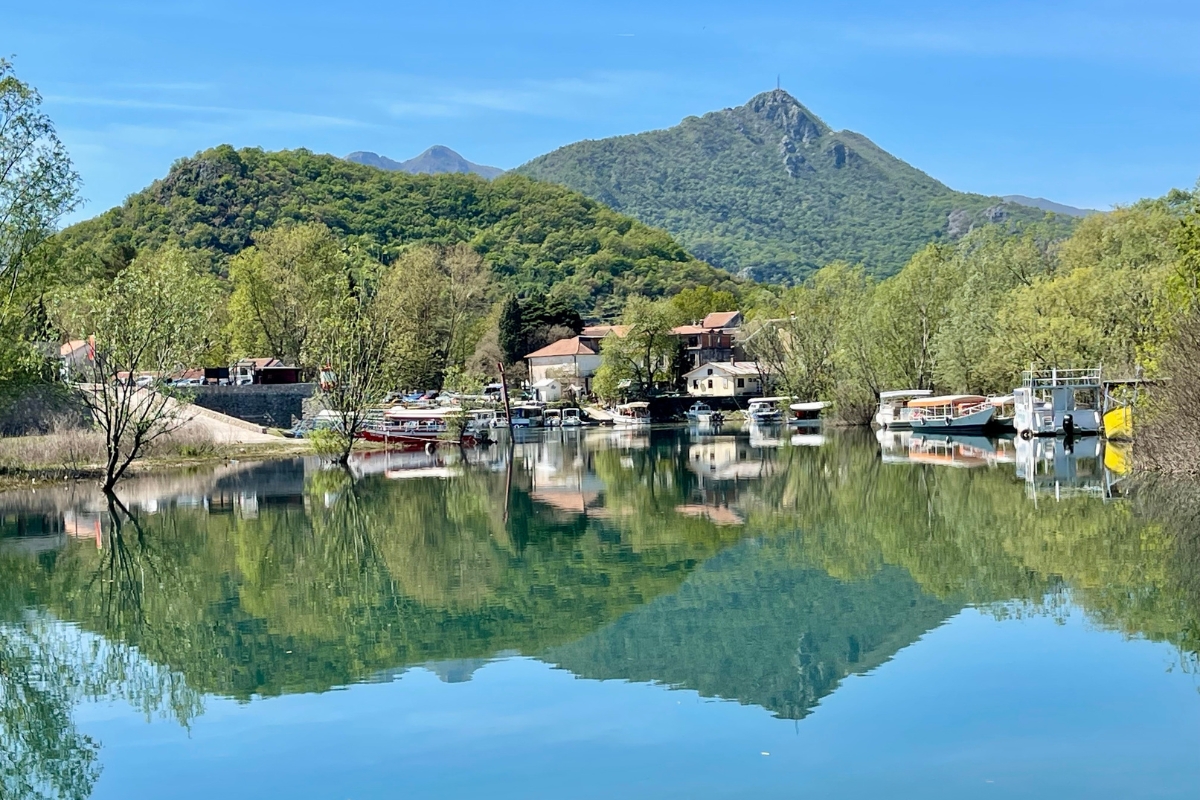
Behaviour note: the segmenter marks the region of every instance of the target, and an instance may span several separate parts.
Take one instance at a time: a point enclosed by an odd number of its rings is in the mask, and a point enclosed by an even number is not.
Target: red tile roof
[[[731,311],[727,312],[713,312],[707,315],[701,323],[701,326],[707,329],[720,328],[728,327],[740,315],[740,311]]]
[[[631,326],[625,325],[594,325],[584,327],[581,335],[587,338],[601,338],[607,334],[612,333],[620,337],[626,336]]]
[[[60,346],[60,356],[65,357],[88,345],[87,340],[72,340]]]
[[[567,339],[561,339],[525,356],[525,358],[532,358],[577,355],[596,355],[595,351],[580,341],[580,336]]]
[[[678,335],[697,335],[707,333],[707,329],[701,326],[693,325],[683,325],[672,329],[672,333]]]

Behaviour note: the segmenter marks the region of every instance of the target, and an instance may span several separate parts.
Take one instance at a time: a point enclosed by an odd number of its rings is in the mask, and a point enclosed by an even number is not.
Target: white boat
[[[562,423],[562,415],[560,410],[556,409],[548,409],[543,412],[543,425],[546,427],[560,427]]]
[[[640,401],[618,405],[612,413],[613,424],[617,427],[648,427],[651,421],[648,402]]]
[[[511,412],[512,427],[516,428],[523,427],[543,427],[543,407],[533,404],[523,404],[512,407]]]
[[[1026,438],[1033,436],[1096,435],[1102,430],[1102,405],[1103,387],[1100,368],[1090,369],[1069,369],[1029,370],[1024,373],[1023,385],[1013,391],[1014,416],[1013,423],[1018,434]]]
[[[932,396],[932,391],[923,389],[906,389],[880,392],[879,397],[880,402],[879,407],[874,417],[874,421],[880,428],[898,431],[911,429],[910,425],[912,414],[909,404],[913,399],[926,398]]]
[[[911,413],[909,424],[913,433],[981,433],[989,427],[997,408],[984,396],[960,394],[918,398],[909,401],[907,407]]]
[[[811,402],[795,403],[789,406],[790,415],[787,422],[791,425],[798,427],[818,427],[821,423],[821,412],[832,405],[828,401],[815,401]]]
[[[580,408],[563,408],[561,414],[561,427],[578,427],[583,425],[583,418]]]
[[[745,412],[748,420],[755,424],[764,425],[776,424],[782,421],[783,416],[778,406],[779,403],[788,399],[781,397],[765,397],[751,399]]]
[[[709,405],[702,401],[698,401],[691,406],[686,413],[688,420],[694,422],[700,422],[702,419],[711,418],[713,411]]]

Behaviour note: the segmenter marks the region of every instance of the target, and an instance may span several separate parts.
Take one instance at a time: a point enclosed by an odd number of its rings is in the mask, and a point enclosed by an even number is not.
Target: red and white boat
[[[441,444],[461,444],[470,448],[488,440],[471,418],[463,422],[463,411],[459,409],[418,409],[396,406],[368,417],[367,423],[357,436],[363,440],[380,443],[400,449],[411,449],[435,447]],[[460,437],[455,437],[454,433],[465,423],[465,429]]]

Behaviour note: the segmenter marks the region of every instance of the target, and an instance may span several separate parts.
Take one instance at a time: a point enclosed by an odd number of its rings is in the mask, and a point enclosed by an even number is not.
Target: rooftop
[[[525,356],[527,358],[554,357],[576,355],[596,355],[595,351],[582,342],[580,335],[566,339],[561,339]]]
[[[701,327],[708,329],[721,328],[733,326],[740,317],[741,313],[736,311],[718,312],[713,312],[707,315],[701,322]]]
[[[752,376],[757,377],[760,373],[758,362],[748,361],[733,361],[731,362],[708,362],[697,367],[685,374],[689,376],[701,373],[708,369],[718,370],[725,374],[737,376]]]

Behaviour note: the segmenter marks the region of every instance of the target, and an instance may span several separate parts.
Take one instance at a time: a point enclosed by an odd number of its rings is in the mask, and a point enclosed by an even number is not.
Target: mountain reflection
[[[801,719],[848,674],[870,671],[966,606],[1053,613],[1061,603],[1076,602],[1100,625],[1174,644],[1189,663],[1200,649],[1200,602],[1194,541],[1181,534],[1196,518],[1161,514],[1164,495],[1178,505],[1181,491],[1131,490],[1132,501],[1106,502],[1124,492],[1102,443],[876,439],[856,433],[790,437],[786,432],[710,435],[693,432],[539,431],[511,445],[466,453],[370,454],[357,460],[350,475],[307,459],[242,465],[130,480],[115,507],[79,487],[10,495],[0,500],[0,709],[0,780],[6,796],[85,796],[94,777],[95,744],[73,730],[70,708],[83,697],[126,696],[147,714],[164,713],[187,725],[205,693],[238,698],[320,691],[427,666],[448,682],[464,680],[490,658],[515,653],[541,658],[584,677],[655,681],[765,708],[781,717]],[[79,644],[99,648],[84,685],[78,682]]]

